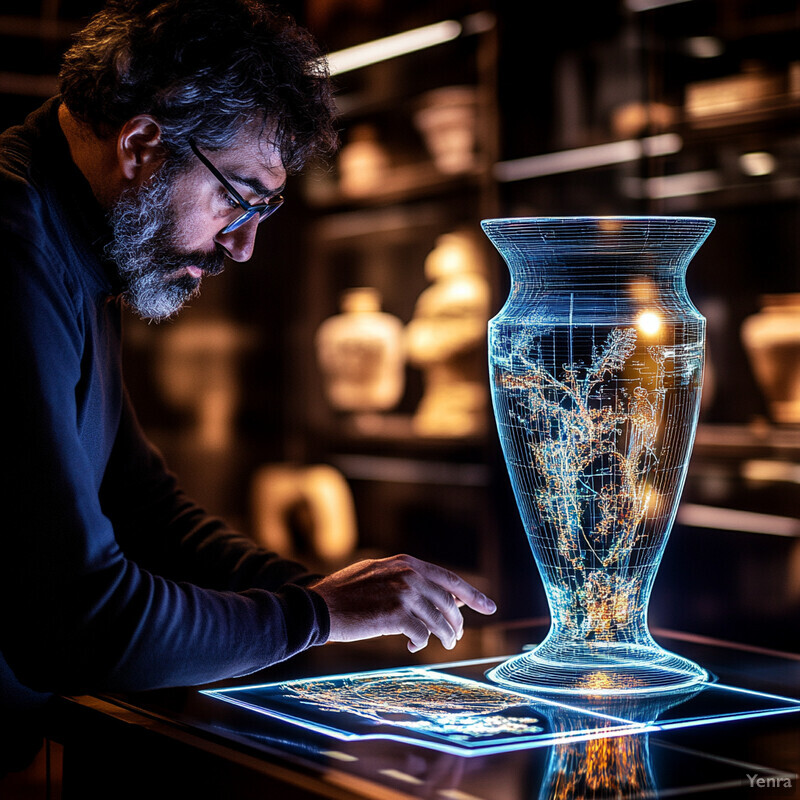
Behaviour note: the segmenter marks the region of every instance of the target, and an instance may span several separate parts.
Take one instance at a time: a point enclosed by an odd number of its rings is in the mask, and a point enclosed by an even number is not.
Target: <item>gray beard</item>
[[[135,313],[145,320],[160,321],[171,317],[189,300],[199,293],[201,279],[184,273],[174,278],[174,273],[191,265],[201,268],[205,274],[216,275],[224,268],[224,251],[219,245],[214,253],[187,253],[176,250],[173,243],[178,240],[176,216],[173,206],[173,194],[175,179],[180,171],[166,164],[147,183],[124,192],[113,206],[109,216],[112,232],[112,239],[105,251],[116,264],[123,288],[122,298]]]

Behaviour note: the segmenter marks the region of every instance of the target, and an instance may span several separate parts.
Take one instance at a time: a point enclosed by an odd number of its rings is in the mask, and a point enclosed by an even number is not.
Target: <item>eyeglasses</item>
[[[245,224],[255,216],[259,216],[259,224],[273,214],[284,203],[284,197],[280,195],[273,196],[263,203],[253,204],[248,203],[219,171],[199,150],[194,142],[190,139],[189,143],[193,151],[200,161],[204,164],[242,209],[243,213],[222,229],[219,233],[224,234],[230,233]]]

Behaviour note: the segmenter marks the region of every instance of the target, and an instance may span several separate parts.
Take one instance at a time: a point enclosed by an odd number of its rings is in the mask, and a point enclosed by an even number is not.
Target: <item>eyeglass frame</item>
[[[276,195],[268,199],[266,203],[251,204],[247,202],[206,156],[201,153],[194,141],[190,138],[189,143],[194,153],[203,164],[214,176],[244,211],[243,213],[219,231],[220,234],[227,234],[237,229],[248,222],[257,214],[259,215],[258,225],[278,210],[284,201],[284,195]]]

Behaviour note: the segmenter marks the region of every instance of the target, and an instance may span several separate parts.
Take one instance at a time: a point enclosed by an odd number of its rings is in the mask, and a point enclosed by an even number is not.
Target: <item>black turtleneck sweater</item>
[[[101,256],[109,234],[101,209],[72,158],[57,119],[59,102],[56,97],[0,138],[0,266],[3,275],[2,316],[10,349],[5,381],[7,442],[4,509],[0,551],[0,705],[21,707],[54,692],[120,691],[202,683],[252,672],[326,640],[330,624],[327,609],[320,596],[304,587],[311,579],[300,565],[265,552],[206,513],[186,497],[140,429],[123,386],[120,353],[120,311],[113,271]]]

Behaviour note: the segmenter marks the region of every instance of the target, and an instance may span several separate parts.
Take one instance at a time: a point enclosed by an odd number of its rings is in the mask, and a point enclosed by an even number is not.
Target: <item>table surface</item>
[[[800,699],[800,655],[776,652],[672,632],[654,631],[655,638],[666,648],[697,661],[714,675],[718,684],[747,690],[749,714],[702,715],[689,725],[692,713],[678,709],[650,712],[651,725],[615,729],[615,735],[569,736],[507,748],[497,747],[476,755],[391,735],[393,729],[379,726],[389,737],[338,738],[323,729],[307,727],[225,702],[201,691],[408,666],[440,672],[439,664],[464,663],[480,678],[483,659],[514,654],[541,640],[548,629],[539,621],[481,625],[476,618],[454,652],[432,644],[420,654],[410,655],[399,637],[345,645],[325,645],[263,672],[210,687],[183,688],[136,694],[62,698],[64,727],[78,714],[84,726],[113,718],[146,730],[151,735],[286,787],[282,797],[430,798],[434,800],[528,800],[535,798],[694,796],[772,798],[800,796],[800,711],[760,716],[757,709],[776,705],[772,700],[759,704],[760,694]],[[528,712],[551,723],[551,728],[573,729],[548,712],[548,707],[534,702]]]

